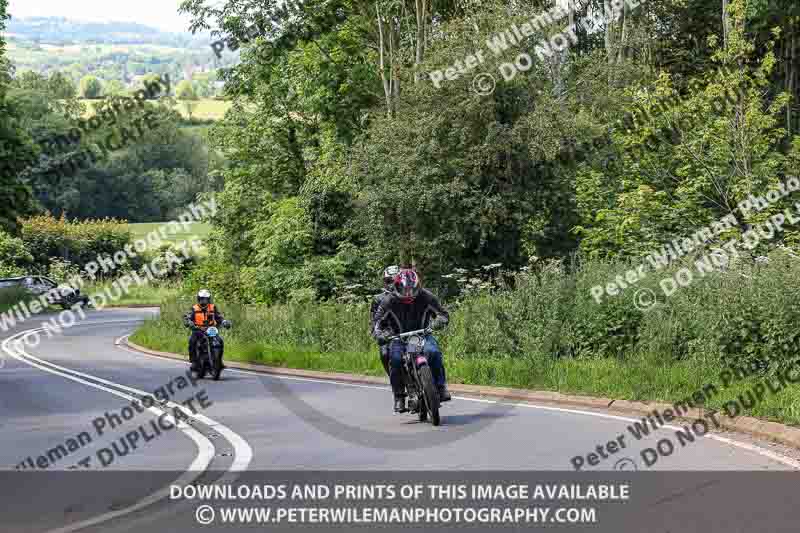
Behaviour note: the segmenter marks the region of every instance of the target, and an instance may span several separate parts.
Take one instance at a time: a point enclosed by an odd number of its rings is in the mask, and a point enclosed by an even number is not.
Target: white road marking
[[[505,405],[555,412],[596,417],[627,422],[640,422],[641,418],[634,418],[598,412],[576,409],[542,405],[526,402],[517,402],[458,396],[453,395],[453,399],[465,401]],[[228,368],[227,372],[294,381],[319,383],[358,388],[378,390],[385,390],[386,386],[353,383],[338,381],[334,378],[326,379],[289,376],[240,369]],[[747,443],[738,441],[712,433],[708,433],[704,437],[763,456],[800,471],[800,462],[778,453]],[[136,354],[167,362],[178,362],[176,360],[149,354],[125,347],[121,342],[128,338],[130,334],[118,338],[116,343],[126,350]],[[684,428],[666,424],[658,429],[682,430]],[[188,361],[183,363],[188,365]]]
[[[137,401],[138,398],[120,391],[120,389],[143,395],[150,395],[149,393],[71,369],[66,368],[33,356],[22,349],[22,338],[45,329],[38,328],[23,331],[5,339],[0,345],[3,351],[13,358],[39,369],[94,388],[105,391],[129,401]],[[186,472],[171,484],[177,485],[189,485],[207,470],[215,454],[215,448],[209,439],[189,425],[175,420],[173,416],[154,406],[147,410],[159,416],[166,414],[165,419],[173,423],[196,443],[198,450],[198,454]],[[246,441],[227,427],[205,416],[192,413],[180,405],[173,402],[166,402],[170,407],[178,408],[188,416],[213,426],[216,431],[232,443],[235,454],[234,462],[222,479],[229,481],[237,477],[234,473],[246,470],[252,459],[252,449]],[[141,509],[169,496],[169,486],[164,488],[148,496],[131,506],[52,530],[47,533],[69,533],[105,522]],[[80,378],[87,378],[117,388],[113,389]],[[109,321],[115,323],[125,321]]]

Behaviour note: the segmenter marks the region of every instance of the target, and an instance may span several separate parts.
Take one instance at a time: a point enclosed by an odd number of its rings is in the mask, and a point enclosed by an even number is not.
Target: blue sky
[[[9,0],[9,13],[15,17],[44,16],[59,16],[88,21],[108,21],[112,20],[141,23],[167,31],[175,32],[188,31],[189,18],[178,14],[177,9],[181,0],[25,0]]]

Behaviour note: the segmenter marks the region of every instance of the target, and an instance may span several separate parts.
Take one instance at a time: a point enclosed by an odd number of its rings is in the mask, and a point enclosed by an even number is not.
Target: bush
[[[0,312],[4,312],[16,305],[18,303],[30,297],[30,294],[25,290],[21,288],[0,288]]]
[[[33,265],[34,259],[22,239],[10,235],[0,230],[0,269],[15,270],[23,271]]]
[[[198,263],[188,274],[184,279],[184,292],[192,294],[204,288],[209,290],[219,299],[231,301],[243,301],[243,284],[241,279],[245,277],[244,273],[240,274],[234,265],[209,258]]]
[[[800,261],[777,250],[766,264],[732,263],[727,270],[695,275],[694,282],[666,298],[658,284],[694,259],[653,272],[618,296],[605,296],[599,305],[592,296],[591,287],[607,283],[636,264],[592,261],[576,264],[569,268],[557,261],[534,263],[530,269],[510,276],[510,284],[475,282],[447,305],[452,313],[450,326],[437,335],[446,356],[463,360],[517,360],[532,372],[564,357],[623,360],[635,365],[638,359],[665,366],[686,362],[710,368],[733,365],[761,368],[764,373],[779,372],[800,361],[800,334],[795,326],[800,320]],[[242,316],[243,324],[232,334],[242,345],[281,346],[324,353],[364,351],[371,352],[375,347],[368,330],[368,303],[361,297],[315,302],[309,292],[304,299],[299,293],[295,302],[274,306],[231,304],[225,306]],[[198,280],[224,298],[241,290],[233,268],[206,263],[190,275],[196,291]],[[632,303],[637,290],[651,290],[660,302],[648,310],[640,310]],[[177,323],[178,315],[163,309],[163,319]],[[229,275],[232,282],[226,287],[222,281]]]
[[[22,240],[32,255],[34,264],[42,272],[48,271],[51,258],[60,258],[83,269],[88,262],[96,260],[99,256],[112,257],[114,253],[123,250],[125,246],[132,243],[132,236],[125,222],[113,219],[69,221],[63,216],[58,219],[50,215],[42,215],[22,220]],[[139,268],[144,258],[137,257],[131,261],[131,268]]]

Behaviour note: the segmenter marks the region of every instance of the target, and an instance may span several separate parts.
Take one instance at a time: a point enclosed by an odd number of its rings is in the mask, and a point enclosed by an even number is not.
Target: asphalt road
[[[393,415],[389,387],[351,385],[317,380],[278,377],[227,369],[220,382],[189,380],[187,364],[133,352],[118,343],[153,310],[109,310],[89,312],[87,319],[51,338],[40,332],[41,341],[35,346],[30,332],[42,321],[32,320],[0,336],[3,366],[0,370],[0,468],[0,491],[16,502],[16,511],[0,519],[10,530],[42,531],[72,524],[88,525],[92,531],[159,531],[170,519],[170,505],[147,500],[148,513],[133,507],[137,496],[151,494],[180,475],[184,481],[232,479],[247,471],[499,471],[573,471],[573,457],[582,456],[585,471],[621,470],[676,471],[738,471],[791,470],[799,466],[791,459],[769,450],[769,445],[711,437],[697,438],[647,468],[640,452],[666,436],[677,442],[674,430],[664,428],[637,442],[627,429],[632,419],[588,411],[456,397],[442,408],[443,425],[435,428],[409,415]],[[128,489],[103,489],[103,483],[75,484],[55,471],[113,477]],[[39,501],[59,502],[31,517],[32,490]],[[14,484],[14,477],[37,471],[39,483]],[[586,462],[599,445],[608,457],[590,467]],[[148,394],[160,401],[143,406],[132,408],[131,400],[142,401]],[[43,473],[51,477],[46,488],[40,487]]]

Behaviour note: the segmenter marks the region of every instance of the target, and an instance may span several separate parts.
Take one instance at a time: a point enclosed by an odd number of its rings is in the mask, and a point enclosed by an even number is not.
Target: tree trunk
[[[728,5],[729,5],[729,0],[722,0],[722,13],[723,35],[723,43],[725,48],[727,48],[729,34],[730,32],[730,21]]]
[[[797,32],[792,24],[790,31],[785,40],[787,50],[785,55],[786,65],[786,88],[792,99],[787,106],[786,113],[786,117],[787,137],[791,139],[793,128],[793,108],[797,103],[797,97],[795,84],[797,76],[796,66],[797,54]]]
[[[417,84],[420,78],[420,67],[424,59],[426,43],[427,4],[427,0],[415,0],[416,21],[417,25],[416,34],[416,49],[415,60],[414,83]]]
[[[626,47],[627,31],[627,27],[629,15],[628,9],[627,2],[623,2],[621,14],[621,27],[621,35],[619,45],[619,49],[617,57],[617,62],[620,63],[626,58],[627,54]]]
[[[570,29],[574,32],[576,31],[575,24],[575,9],[574,0],[567,0],[569,25]]]
[[[384,20],[381,14],[379,5],[376,2],[376,17],[378,28],[379,41],[378,45],[379,51],[379,68],[385,96],[385,100],[387,112],[387,116],[393,116],[392,78],[391,80],[392,73],[391,58],[390,56],[390,66],[389,77],[387,77],[385,52],[386,48],[386,43],[387,37],[384,32]],[[388,37],[391,44],[391,34]]]
[[[613,11],[610,0],[604,0],[604,16],[605,20],[604,37],[604,42],[609,64],[614,64],[613,35]]]

